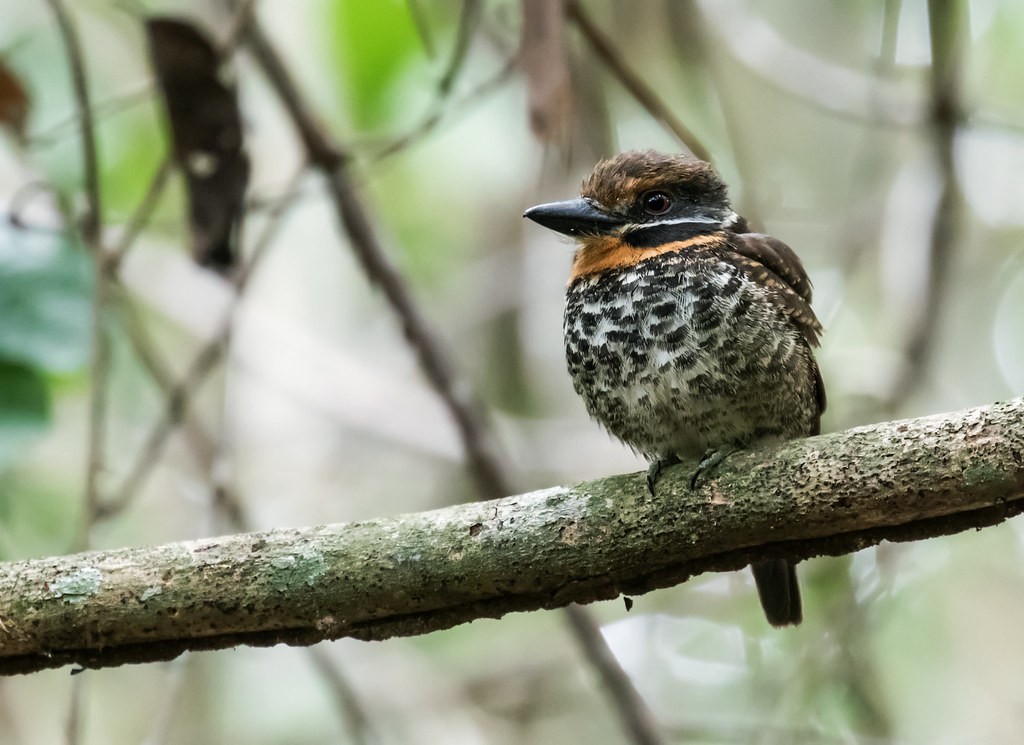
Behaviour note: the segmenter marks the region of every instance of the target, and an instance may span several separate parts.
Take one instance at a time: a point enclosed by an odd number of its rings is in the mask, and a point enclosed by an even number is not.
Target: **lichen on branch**
[[[173,658],[185,650],[216,649],[240,645],[307,644],[343,637],[374,639],[427,633],[482,618],[637,594],[678,583],[697,573],[737,569],[758,558],[781,556],[797,559],[846,553],[886,540],[914,540],[995,524],[1024,510],[1024,398],[966,411],[863,427],[732,455],[700,489],[689,489],[690,463],[668,470],[655,497],[649,494],[642,474],[630,474],[489,501],[357,523],[250,533],[150,547],[113,550],[0,564],[0,675],[74,664],[100,667]]]

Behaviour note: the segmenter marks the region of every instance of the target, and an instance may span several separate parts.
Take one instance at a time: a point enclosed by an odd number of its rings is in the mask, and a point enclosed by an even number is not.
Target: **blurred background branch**
[[[966,117],[960,93],[965,40],[969,34],[967,24],[968,8],[962,4],[928,0],[929,33],[932,62],[930,70],[930,121],[934,166],[937,176],[939,192],[929,233],[929,248],[925,274],[923,295],[908,333],[903,371],[896,379],[888,396],[888,411],[898,411],[902,403],[920,384],[929,367],[929,357],[937,340],[940,320],[948,305],[947,294],[953,271],[955,254],[963,222],[962,201],[955,174],[954,151],[958,126]]]
[[[74,23],[61,0],[47,0],[58,25],[69,64],[80,133],[80,142],[86,209],[77,221],[83,243],[93,255],[96,268],[94,275],[95,288],[92,317],[93,332],[90,371],[91,380],[84,497],[85,515],[75,548],[80,551],[89,547],[89,535],[100,506],[100,478],[104,468],[107,407],[107,392],[111,350],[108,327],[109,292],[106,279],[102,272],[103,238],[103,218],[96,137],[83,50]],[[69,219],[73,224],[77,217],[68,214]]]

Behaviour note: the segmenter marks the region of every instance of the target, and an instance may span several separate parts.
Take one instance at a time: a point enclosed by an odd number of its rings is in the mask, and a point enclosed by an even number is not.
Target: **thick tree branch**
[[[1024,511],[1024,398],[962,412],[874,425],[734,455],[701,490],[689,490],[687,465],[670,470],[653,498],[637,474],[426,512],[359,523],[245,534],[152,547],[90,553],[0,564],[0,673],[21,673],[68,664],[99,667],[172,658],[187,649],[216,649],[240,645],[306,644],[347,636],[368,640],[427,633],[476,619],[640,593],[673,585],[701,572],[735,570],[760,557],[838,555],[888,540],[915,540],[991,525]]]

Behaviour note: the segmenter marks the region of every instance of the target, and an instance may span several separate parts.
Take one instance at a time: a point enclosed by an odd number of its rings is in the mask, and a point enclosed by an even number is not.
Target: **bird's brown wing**
[[[729,233],[729,247],[744,259],[744,266],[758,282],[775,290],[773,296],[781,309],[798,325],[811,347],[818,346],[823,328],[810,305],[812,297],[812,285],[800,259],[790,247],[778,239],[760,233]],[[812,355],[812,365],[816,381],[816,390],[819,412],[824,412],[826,405],[824,384],[817,364]]]
[[[810,305],[812,297],[812,286],[800,260],[789,246],[772,237],[755,233],[733,233],[729,236],[729,248],[744,259],[743,265],[758,282],[773,289],[776,302],[804,332],[812,346],[817,346],[822,327]]]
[[[799,257],[787,244],[773,237],[763,234],[750,232],[736,234],[734,249],[745,256],[759,262],[768,268],[780,278],[794,291],[809,304],[812,300],[812,285]]]

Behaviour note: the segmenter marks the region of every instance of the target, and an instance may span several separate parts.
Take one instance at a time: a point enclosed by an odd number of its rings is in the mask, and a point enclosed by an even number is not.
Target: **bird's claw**
[[[656,485],[665,469],[681,462],[677,456],[672,455],[664,458],[658,458],[650,463],[647,471],[646,480],[649,492],[654,497],[656,493]]]
[[[714,470],[730,455],[736,452],[739,448],[732,445],[727,445],[722,447],[709,449],[705,452],[700,461],[690,480],[690,486],[691,490],[697,489],[701,484],[702,479]]]

